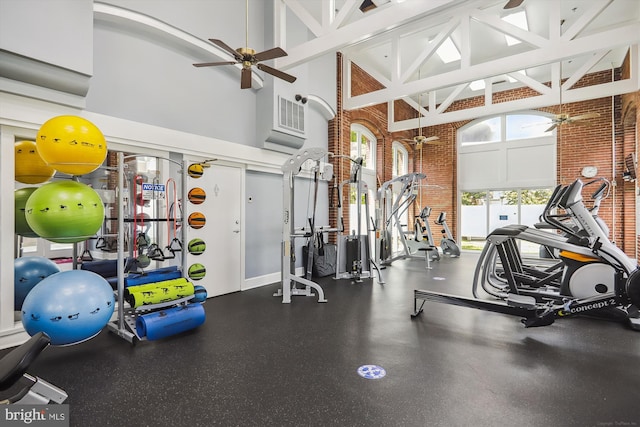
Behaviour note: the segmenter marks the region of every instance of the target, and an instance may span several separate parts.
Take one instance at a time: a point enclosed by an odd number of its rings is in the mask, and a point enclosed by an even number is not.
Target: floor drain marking
[[[378,379],[383,378],[386,374],[386,370],[378,365],[362,365],[357,370],[358,375],[366,379]]]

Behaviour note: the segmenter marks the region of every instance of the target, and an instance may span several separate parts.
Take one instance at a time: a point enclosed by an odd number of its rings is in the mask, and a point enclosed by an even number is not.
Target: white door
[[[204,225],[199,228],[194,228],[187,223],[187,245],[193,238],[199,238],[205,241],[206,248],[202,254],[196,255],[188,252],[187,259],[187,269],[196,264],[201,264],[206,271],[204,277],[198,280],[191,279],[194,285],[201,285],[205,287],[209,297],[220,295],[241,290],[242,274],[241,250],[242,236],[241,224],[242,178],[242,172],[240,168],[211,163],[209,167],[204,169],[202,176],[198,178],[188,177],[187,191],[197,187],[201,188],[207,194],[203,202],[196,204],[186,201],[185,218],[197,212],[203,214],[205,219]]]

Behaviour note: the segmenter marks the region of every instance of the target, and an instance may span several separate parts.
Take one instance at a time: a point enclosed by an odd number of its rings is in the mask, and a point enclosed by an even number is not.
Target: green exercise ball
[[[25,216],[25,206],[27,201],[31,195],[38,187],[26,187],[21,189],[16,190],[14,194],[15,202],[15,233],[24,237],[29,237],[34,238],[38,236],[32,229],[27,222]]]
[[[25,205],[25,217],[28,224],[36,234],[45,239],[59,243],[73,243],[83,241],[94,236],[101,226],[104,220],[104,207],[101,199],[97,192],[87,185],[74,181],[65,180],[45,184],[32,193]]]

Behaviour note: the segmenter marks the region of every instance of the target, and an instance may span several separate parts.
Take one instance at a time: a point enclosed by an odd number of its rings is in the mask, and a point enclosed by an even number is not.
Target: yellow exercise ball
[[[46,164],[54,168],[58,171],[72,175],[81,175],[93,172],[104,162],[107,154],[107,145],[103,134],[93,123],[81,117],[64,115],[52,118],[43,124],[38,132],[36,142],[38,152]]]
[[[55,169],[47,165],[38,153],[35,141],[20,141],[15,144],[15,180],[22,183],[29,184],[36,184],[45,182],[51,179],[55,174]]]

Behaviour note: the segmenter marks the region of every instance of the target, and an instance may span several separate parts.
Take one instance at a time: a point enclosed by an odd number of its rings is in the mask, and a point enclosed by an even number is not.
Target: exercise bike
[[[461,252],[459,247],[453,238],[451,231],[446,222],[446,212],[440,212],[439,217],[433,222],[437,225],[441,226],[442,238],[440,244],[443,254],[452,257],[459,257]]]
[[[551,325],[557,319],[581,315],[596,315],[607,314],[607,318],[627,321],[632,330],[640,330],[638,311],[640,304],[640,267],[610,241],[589,210],[584,205],[581,194],[583,183],[577,180],[565,188],[556,187],[553,197],[578,226],[579,230],[567,226],[547,215],[545,219],[564,231],[568,236],[562,236],[519,225],[513,225],[495,229],[488,237],[475,271],[471,298],[423,290],[414,290],[414,310],[412,317],[418,316],[422,311],[426,301],[433,301],[490,311],[521,317],[525,327],[544,326]],[[562,261],[559,290],[540,285],[558,272],[541,272],[544,276],[538,276],[522,262],[518,240],[544,245],[558,252]],[[487,256],[494,253],[501,265],[504,286],[500,292],[488,293],[499,300],[480,297],[478,283],[491,278],[492,270],[486,268]],[[582,284],[587,296],[576,296],[571,283]],[[418,308],[418,299],[423,301]]]
[[[440,254],[437,247],[434,243],[433,236],[428,222],[431,211],[431,207],[424,207],[421,211],[419,215],[415,216],[414,223],[414,234],[413,238],[407,240],[407,244],[411,253],[425,252],[426,268],[431,270],[431,261],[436,261],[440,260]]]
[[[53,403],[62,404],[68,397],[66,392],[38,377],[30,375],[26,372],[30,365],[46,347],[50,346],[50,338],[42,332],[38,332],[27,341],[9,352],[0,361],[0,404],[44,404]]]

